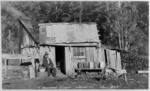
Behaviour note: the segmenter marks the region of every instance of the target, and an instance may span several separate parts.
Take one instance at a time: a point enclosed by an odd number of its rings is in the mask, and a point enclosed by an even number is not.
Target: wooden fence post
[[[127,85],[128,85],[127,77],[126,73],[124,73],[124,77]],[[127,68],[126,67],[126,63],[123,63],[123,69]]]
[[[4,62],[5,68],[4,66],[5,70],[5,75],[7,75],[7,59],[5,57]]]

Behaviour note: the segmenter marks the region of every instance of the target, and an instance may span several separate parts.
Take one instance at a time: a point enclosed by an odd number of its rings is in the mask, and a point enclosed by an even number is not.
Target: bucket
[[[74,63],[73,65],[76,70],[78,68],[77,63]]]
[[[88,68],[88,66],[89,66],[87,62],[84,62],[83,65],[84,68]]]
[[[92,62],[88,63],[90,64],[90,69],[93,69],[94,67],[94,63]]]
[[[83,63],[81,62],[78,63],[78,68],[81,69],[83,68]]]
[[[38,72],[39,67],[39,63],[36,63],[36,72]]]
[[[39,71],[41,72],[45,72],[46,69],[44,68],[40,68]]]
[[[105,67],[105,62],[101,61],[103,62],[100,62],[100,67],[103,68]]]
[[[99,62],[94,62],[94,68],[99,68]]]
[[[101,67],[100,65],[101,65],[99,61],[98,66],[98,68],[102,68]]]

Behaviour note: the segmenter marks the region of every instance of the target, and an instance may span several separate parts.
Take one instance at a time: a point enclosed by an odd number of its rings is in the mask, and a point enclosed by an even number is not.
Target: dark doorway
[[[61,46],[57,46],[55,47],[56,49],[56,63],[57,67],[61,72],[65,74],[65,47]]]

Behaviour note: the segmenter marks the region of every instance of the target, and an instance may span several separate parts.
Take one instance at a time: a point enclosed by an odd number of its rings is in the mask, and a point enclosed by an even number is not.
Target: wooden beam
[[[74,70],[72,56],[72,51],[69,50],[69,47],[65,47],[65,62],[66,74],[72,76],[74,75]]]
[[[80,47],[84,46],[82,47],[97,47],[97,44],[86,43],[74,44],[65,44],[62,43],[58,44],[42,44],[39,46],[60,46],[73,47],[73,46],[76,47],[80,46]]]
[[[5,69],[5,75],[7,75],[7,59],[4,59],[4,63]]]
[[[141,70],[137,71],[137,73],[149,73],[149,71],[145,70]]]
[[[2,56],[29,56],[27,57],[36,56],[40,54],[33,54],[35,55],[27,54],[2,54]]]
[[[9,70],[21,70],[26,68],[27,70],[28,68],[28,66],[13,66],[10,65],[6,66],[6,69]],[[4,65],[3,67],[2,65],[2,69],[5,69]]]
[[[55,25],[60,24],[67,25],[65,24],[69,25],[74,24],[78,24],[80,23],[73,22],[71,23],[41,23],[37,25],[40,26],[44,26]],[[94,22],[85,22],[83,23],[82,21],[82,24],[97,24]]]
[[[128,84],[128,82],[127,75],[128,74],[124,73],[124,78],[126,82],[127,86]],[[123,64],[123,68],[125,71],[126,65],[126,63]]]
[[[21,47],[21,49],[28,48],[35,48],[39,49],[39,47],[30,45],[28,46]]]
[[[39,58],[39,55],[38,54],[32,55],[18,54],[2,54],[2,58],[5,59],[28,59],[35,58]]]
[[[5,59],[31,59],[33,57],[5,57]]]

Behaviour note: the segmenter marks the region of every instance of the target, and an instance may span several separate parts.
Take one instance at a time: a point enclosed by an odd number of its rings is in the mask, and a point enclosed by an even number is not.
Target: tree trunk
[[[79,21],[81,24],[82,20],[82,10],[83,12],[82,6],[82,2],[80,2],[80,12]]]
[[[118,34],[119,44],[119,48],[122,49],[121,46],[121,36],[119,32]]]
[[[125,33],[125,49],[127,52],[128,48],[128,32],[126,28]]]
[[[121,38],[121,49],[124,49],[124,37],[122,33]]]
[[[109,10],[109,2],[106,2],[106,6],[108,12]]]

